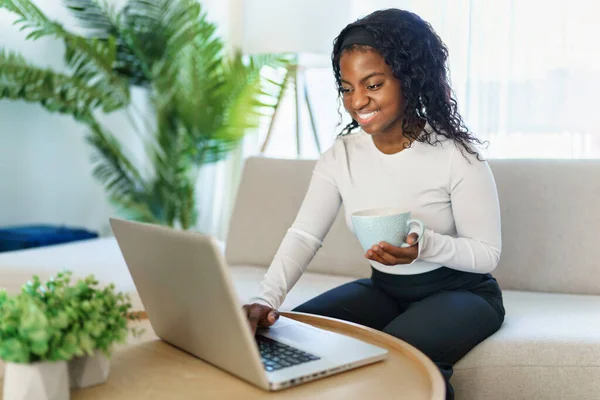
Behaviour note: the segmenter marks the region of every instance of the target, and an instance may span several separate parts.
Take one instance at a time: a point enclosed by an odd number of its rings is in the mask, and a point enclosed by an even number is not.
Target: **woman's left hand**
[[[414,233],[409,234],[406,240],[407,244],[412,245],[409,247],[397,247],[385,242],[380,242],[379,244],[373,245],[371,249],[369,249],[365,255],[365,257],[371,260],[376,261],[382,264],[390,266],[401,264],[410,264],[418,257],[419,251],[419,243],[416,243],[419,237],[418,234],[413,232]]]

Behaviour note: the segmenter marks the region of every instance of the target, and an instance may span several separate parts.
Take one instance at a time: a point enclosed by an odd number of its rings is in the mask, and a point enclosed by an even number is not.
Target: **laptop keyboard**
[[[256,335],[255,337],[261,355],[261,359],[266,370],[267,371],[273,371],[312,361],[318,360],[321,358],[303,351],[261,335]]]

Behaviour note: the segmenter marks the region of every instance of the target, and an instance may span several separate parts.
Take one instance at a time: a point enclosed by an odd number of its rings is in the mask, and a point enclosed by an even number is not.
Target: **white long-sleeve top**
[[[438,136],[440,143],[433,145],[414,141],[412,147],[393,154],[385,154],[376,147],[370,135],[360,130],[351,134],[338,137],[332,146],[320,158],[316,164],[309,187],[295,221],[287,232],[261,284],[261,293],[251,300],[278,308],[305,270],[319,248],[336,217],[343,201],[345,208],[345,217],[348,228],[353,232],[351,216],[355,211],[383,207],[393,207],[411,211],[413,219],[419,219],[426,227],[419,245],[419,257],[410,264],[390,266],[371,261],[374,268],[388,274],[419,274],[445,266],[457,270],[478,273],[491,272],[498,263],[501,252],[501,222],[497,191],[494,178],[487,162],[481,161],[451,140]]]

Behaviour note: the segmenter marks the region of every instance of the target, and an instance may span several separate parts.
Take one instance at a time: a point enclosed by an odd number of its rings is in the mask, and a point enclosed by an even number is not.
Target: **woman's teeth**
[[[378,113],[378,111],[374,111],[374,112],[367,113],[365,114],[357,113],[358,116],[361,120],[366,121],[370,119],[376,114]]]

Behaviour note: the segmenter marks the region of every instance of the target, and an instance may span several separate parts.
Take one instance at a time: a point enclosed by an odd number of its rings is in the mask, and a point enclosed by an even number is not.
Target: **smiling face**
[[[341,89],[344,107],[354,120],[356,120],[364,131],[374,136],[397,136],[402,137],[402,125],[404,113],[404,97],[402,93],[400,80],[395,77],[391,68],[377,51],[369,50],[353,49],[343,53],[340,59]]]

